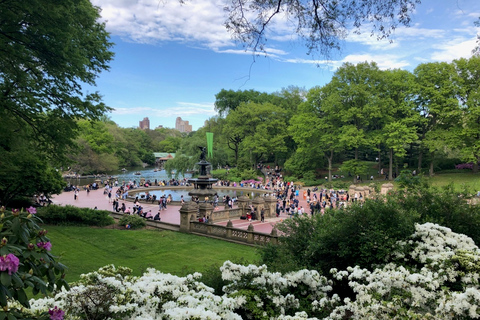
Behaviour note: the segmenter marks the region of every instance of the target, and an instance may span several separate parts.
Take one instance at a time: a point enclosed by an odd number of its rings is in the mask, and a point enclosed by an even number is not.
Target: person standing
[[[265,222],[264,208],[261,209],[261,215],[260,213],[261,217],[261,222]]]

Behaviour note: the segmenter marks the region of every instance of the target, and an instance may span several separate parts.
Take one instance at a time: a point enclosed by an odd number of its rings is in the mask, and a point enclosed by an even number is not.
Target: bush
[[[449,185],[442,188],[435,188],[423,183],[415,188],[402,191],[397,193],[397,200],[405,209],[418,212],[420,224],[428,222],[436,223],[449,228],[454,232],[464,234],[472,238],[476,243],[480,243],[480,206],[476,205],[471,205],[467,202],[470,192],[466,190],[462,192],[455,192],[453,185]]]
[[[68,205],[63,207],[61,206],[52,205],[45,207],[38,208],[38,216],[42,219],[44,223],[54,225],[65,225],[88,226],[93,226],[102,227],[114,224],[114,220],[110,215],[110,211],[100,210],[96,210],[88,208],[80,208]]]
[[[137,215],[124,215],[118,220],[118,225],[123,226],[131,225],[130,226],[131,229],[137,229],[144,228],[146,225],[145,219]]]
[[[42,222],[36,214],[37,210],[32,207],[22,210],[14,209],[8,212],[4,207],[0,207],[0,261],[0,319],[47,319],[48,312],[37,314],[35,318],[31,317],[26,317],[22,314],[25,309],[29,307],[29,299],[27,294],[47,296],[52,293],[55,289],[68,288],[64,274],[66,267],[62,264],[54,260],[57,258],[51,254],[52,244],[47,236],[47,231],[38,225]]]
[[[414,231],[414,222],[418,219],[418,215],[402,208],[392,199],[387,202],[380,198],[367,201],[362,206],[353,205],[342,210],[329,210],[323,215],[316,215],[312,218],[306,217],[298,217],[286,220],[278,225],[278,229],[287,236],[279,238],[280,246],[268,246],[262,253],[262,262],[277,270],[286,271],[293,266],[297,269],[305,268],[318,270],[324,274],[328,274],[329,270],[334,267],[342,269],[356,265],[366,268],[382,264],[396,242],[405,239]]]
[[[352,183],[350,182],[352,181],[337,180],[333,180],[335,181],[327,182],[323,183],[323,186],[328,189],[334,189],[339,190],[344,189],[342,190],[347,190]]]

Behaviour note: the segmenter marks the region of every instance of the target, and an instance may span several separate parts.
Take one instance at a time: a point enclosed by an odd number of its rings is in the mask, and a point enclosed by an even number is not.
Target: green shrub
[[[68,205],[63,207],[61,206],[52,205],[45,207],[38,208],[37,214],[43,221],[44,223],[54,225],[67,225],[90,226],[95,226],[102,227],[114,224],[114,220],[110,215],[110,211],[100,210],[96,210],[88,208],[80,208]]]
[[[357,266],[369,268],[375,265],[381,265],[397,241],[405,239],[414,232],[414,224],[418,219],[418,215],[414,212],[405,210],[393,199],[386,201],[380,198],[367,201],[362,205],[353,205],[342,210],[329,210],[323,215],[316,215],[312,217],[296,217],[277,224],[280,231],[288,236],[278,238],[280,242],[279,247],[266,247],[262,254],[262,262],[284,272],[289,267],[315,269],[326,275],[331,268],[345,269],[349,266]]]
[[[436,223],[449,228],[454,232],[464,234],[472,238],[478,245],[480,242],[480,205],[470,205],[467,201],[471,191],[467,190],[460,192],[455,191],[452,184],[442,188],[437,188],[429,186],[424,183],[412,189],[402,190],[396,194],[398,202],[407,210],[415,210],[419,216],[419,223],[424,223],[429,222]]]
[[[263,176],[263,174],[256,171],[257,170],[250,169],[246,169],[248,170],[242,170],[244,171],[240,172],[240,176],[241,180],[251,180],[249,179],[258,180],[259,175],[260,176]]]
[[[124,215],[118,220],[118,225],[123,226],[130,225],[131,230],[132,229],[137,229],[144,228],[146,225],[145,219],[137,215]]]
[[[351,181],[341,180],[333,180],[335,181],[328,182],[324,182],[323,185],[325,188],[330,189],[334,189],[338,190],[342,189],[345,190],[349,188],[349,187],[352,183]]]

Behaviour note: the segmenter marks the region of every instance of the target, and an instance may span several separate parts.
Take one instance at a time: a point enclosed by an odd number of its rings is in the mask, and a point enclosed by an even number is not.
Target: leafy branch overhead
[[[362,26],[368,25],[372,36],[376,36],[378,40],[388,38],[398,25],[410,26],[411,16],[420,0],[366,0],[362,1],[350,0],[278,0],[274,1],[250,0],[230,0],[224,9],[228,16],[225,24],[228,30],[232,34],[233,38],[243,43],[245,47],[256,52],[261,51],[267,53],[266,45],[267,39],[271,35],[270,31],[274,31],[275,24],[288,23],[292,30],[292,34],[296,33],[305,42],[309,54],[319,53],[320,55],[328,57],[332,49],[340,49],[342,40],[347,36],[349,30],[359,34]]]

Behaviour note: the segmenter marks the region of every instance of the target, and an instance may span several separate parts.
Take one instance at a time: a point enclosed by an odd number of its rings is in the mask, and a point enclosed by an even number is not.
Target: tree
[[[250,158],[250,164],[255,165],[263,158],[269,155],[274,155],[278,152],[286,152],[286,147],[285,140],[287,136],[286,124],[286,111],[283,109],[270,103],[257,104],[257,103],[241,104],[235,111],[229,113],[226,119],[226,128],[230,128],[232,134],[240,134],[243,138],[240,147],[245,156]]]
[[[461,121],[461,115],[458,98],[459,92],[459,78],[453,65],[445,62],[439,63],[425,63],[420,65],[415,68],[414,73],[416,77],[417,88],[418,94],[416,98],[417,110],[422,117],[417,125],[419,129],[420,151],[418,169],[420,173],[421,168],[422,154],[424,150],[429,152],[431,156],[429,174],[433,176],[434,170],[434,158],[435,152],[443,149],[447,142],[451,140],[454,132],[451,129]]]
[[[160,153],[161,152],[175,153],[178,149],[180,145],[181,141],[182,138],[178,137],[169,136],[162,141],[161,140],[158,144]]]
[[[389,157],[389,180],[393,180],[393,161],[394,155],[402,157],[406,154],[406,147],[417,138],[416,132],[417,128],[414,125],[418,114],[415,113],[414,98],[415,89],[413,73],[403,70],[396,69],[394,70],[388,70],[383,72],[384,84],[380,94],[384,106],[380,120],[375,122],[378,127],[379,135],[380,140],[387,149]]]
[[[389,152],[389,180],[393,180],[393,160],[394,154],[398,156],[403,157],[406,152],[405,147],[410,143],[414,141],[417,137],[416,132],[416,128],[408,124],[408,119],[407,121],[401,119],[388,123],[384,128],[384,143]]]
[[[371,35],[376,35],[378,39],[387,38],[398,25],[408,26],[410,22],[410,17],[420,0],[366,0],[362,1],[348,0],[314,0],[310,1],[278,0],[271,1],[251,0],[230,0],[224,9],[228,12],[226,27],[236,40],[244,43],[246,47],[255,51],[265,51],[266,37],[270,26],[275,23],[275,19],[288,20],[293,26],[295,33],[306,42],[308,53],[318,52],[322,55],[328,56],[332,49],[340,49],[340,40],[345,37],[349,28],[353,27],[355,33],[360,33],[360,28],[365,24],[371,25]]]
[[[2,130],[0,130],[0,204],[6,206],[14,199],[19,198],[21,199],[26,197],[31,198],[35,195],[45,194],[47,196],[61,192],[65,184],[60,173],[47,160],[48,156],[45,151],[37,147],[36,141],[30,140],[33,129],[25,126],[22,130],[18,129],[23,121],[0,111],[0,117],[2,120]]]
[[[2,171],[10,174],[9,178],[1,181],[2,202],[11,198],[6,190],[16,190],[15,196],[31,196],[35,193],[43,192],[47,194],[61,191],[60,174],[56,171],[67,162],[66,154],[71,150],[76,134],[78,119],[100,119],[109,108],[102,104],[99,93],[86,94],[83,85],[94,86],[96,78],[100,72],[107,69],[113,54],[110,50],[111,45],[104,24],[98,22],[100,9],[95,7],[87,0],[67,0],[59,2],[51,0],[40,0],[24,1],[6,0],[0,2],[0,75],[0,117],[2,121],[2,136],[9,137],[0,143],[0,158]]]
[[[473,171],[478,173],[478,168],[480,161],[480,89],[478,85],[480,81],[480,56],[476,55],[468,59],[460,59],[453,62],[460,78],[461,84],[460,102],[461,102],[462,119],[456,127],[454,138],[452,140],[452,145],[459,148],[463,159],[469,162],[473,162]]]
[[[312,88],[307,95],[307,101],[299,107],[299,112],[294,116],[290,122],[289,131],[298,145],[298,151],[302,153],[323,154],[328,162],[328,180],[331,181],[332,173],[333,155],[343,148],[339,142],[340,130],[338,114],[335,105],[329,104],[328,100],[330,87],[328,85],[322,88],[318,87]]]
[[[339,170],[349,175],[353,175],[353,180],[355,184],[358,181],[357,176],[359,176],[363,175],[367,172],[368,166],[366,162],[355,159],[351,159],[342,163],[342,164],[339,168]]]
[[[243,103],[253,102],[260,103],[270,101],[272,97],[266,93],[262,93],[253,89],[241,91],[242,90],[235,91],[222,89],[219,93],[215,95],[216,99],[215,104],[215,109],[221,116],[225,116],[231,111],[233,111],[237,108]]]
[[[328,103],[324,103],[335,113],[337,118],[336,125],[340,127],[339,140],[340,145],[347,149],[354,149],[354,159],[358,160],[359,148],[371,147],[378,143],[378,134],[374,125],[383,117],[386,106],[381,96],[381,91],[384,81],[383,73],[379,69],[376,63],[363,62],[356,65],[346,63],[336,71],[331,81],[328,85]]]
[[[88,118],[97,119],[110,109],[102,104],[98,93],[85,94],[82,85],[87,84],[93,86],[97,76],[102,70],[106,70],[114,54],[109,50],[112,45],[103,23],[97,21],[100,17],[99,8],[95,7],[87,0],[68,0],[60,2],[49,0],[38,0],[26,1],[6,0],[0,2],[0,82],[0,111],[22,121],[24,125],[30,126],[34,132],[34,138],[42,148],[46,149],[53,158],[63,158],[64,152],[75,136],[76,118]]]

